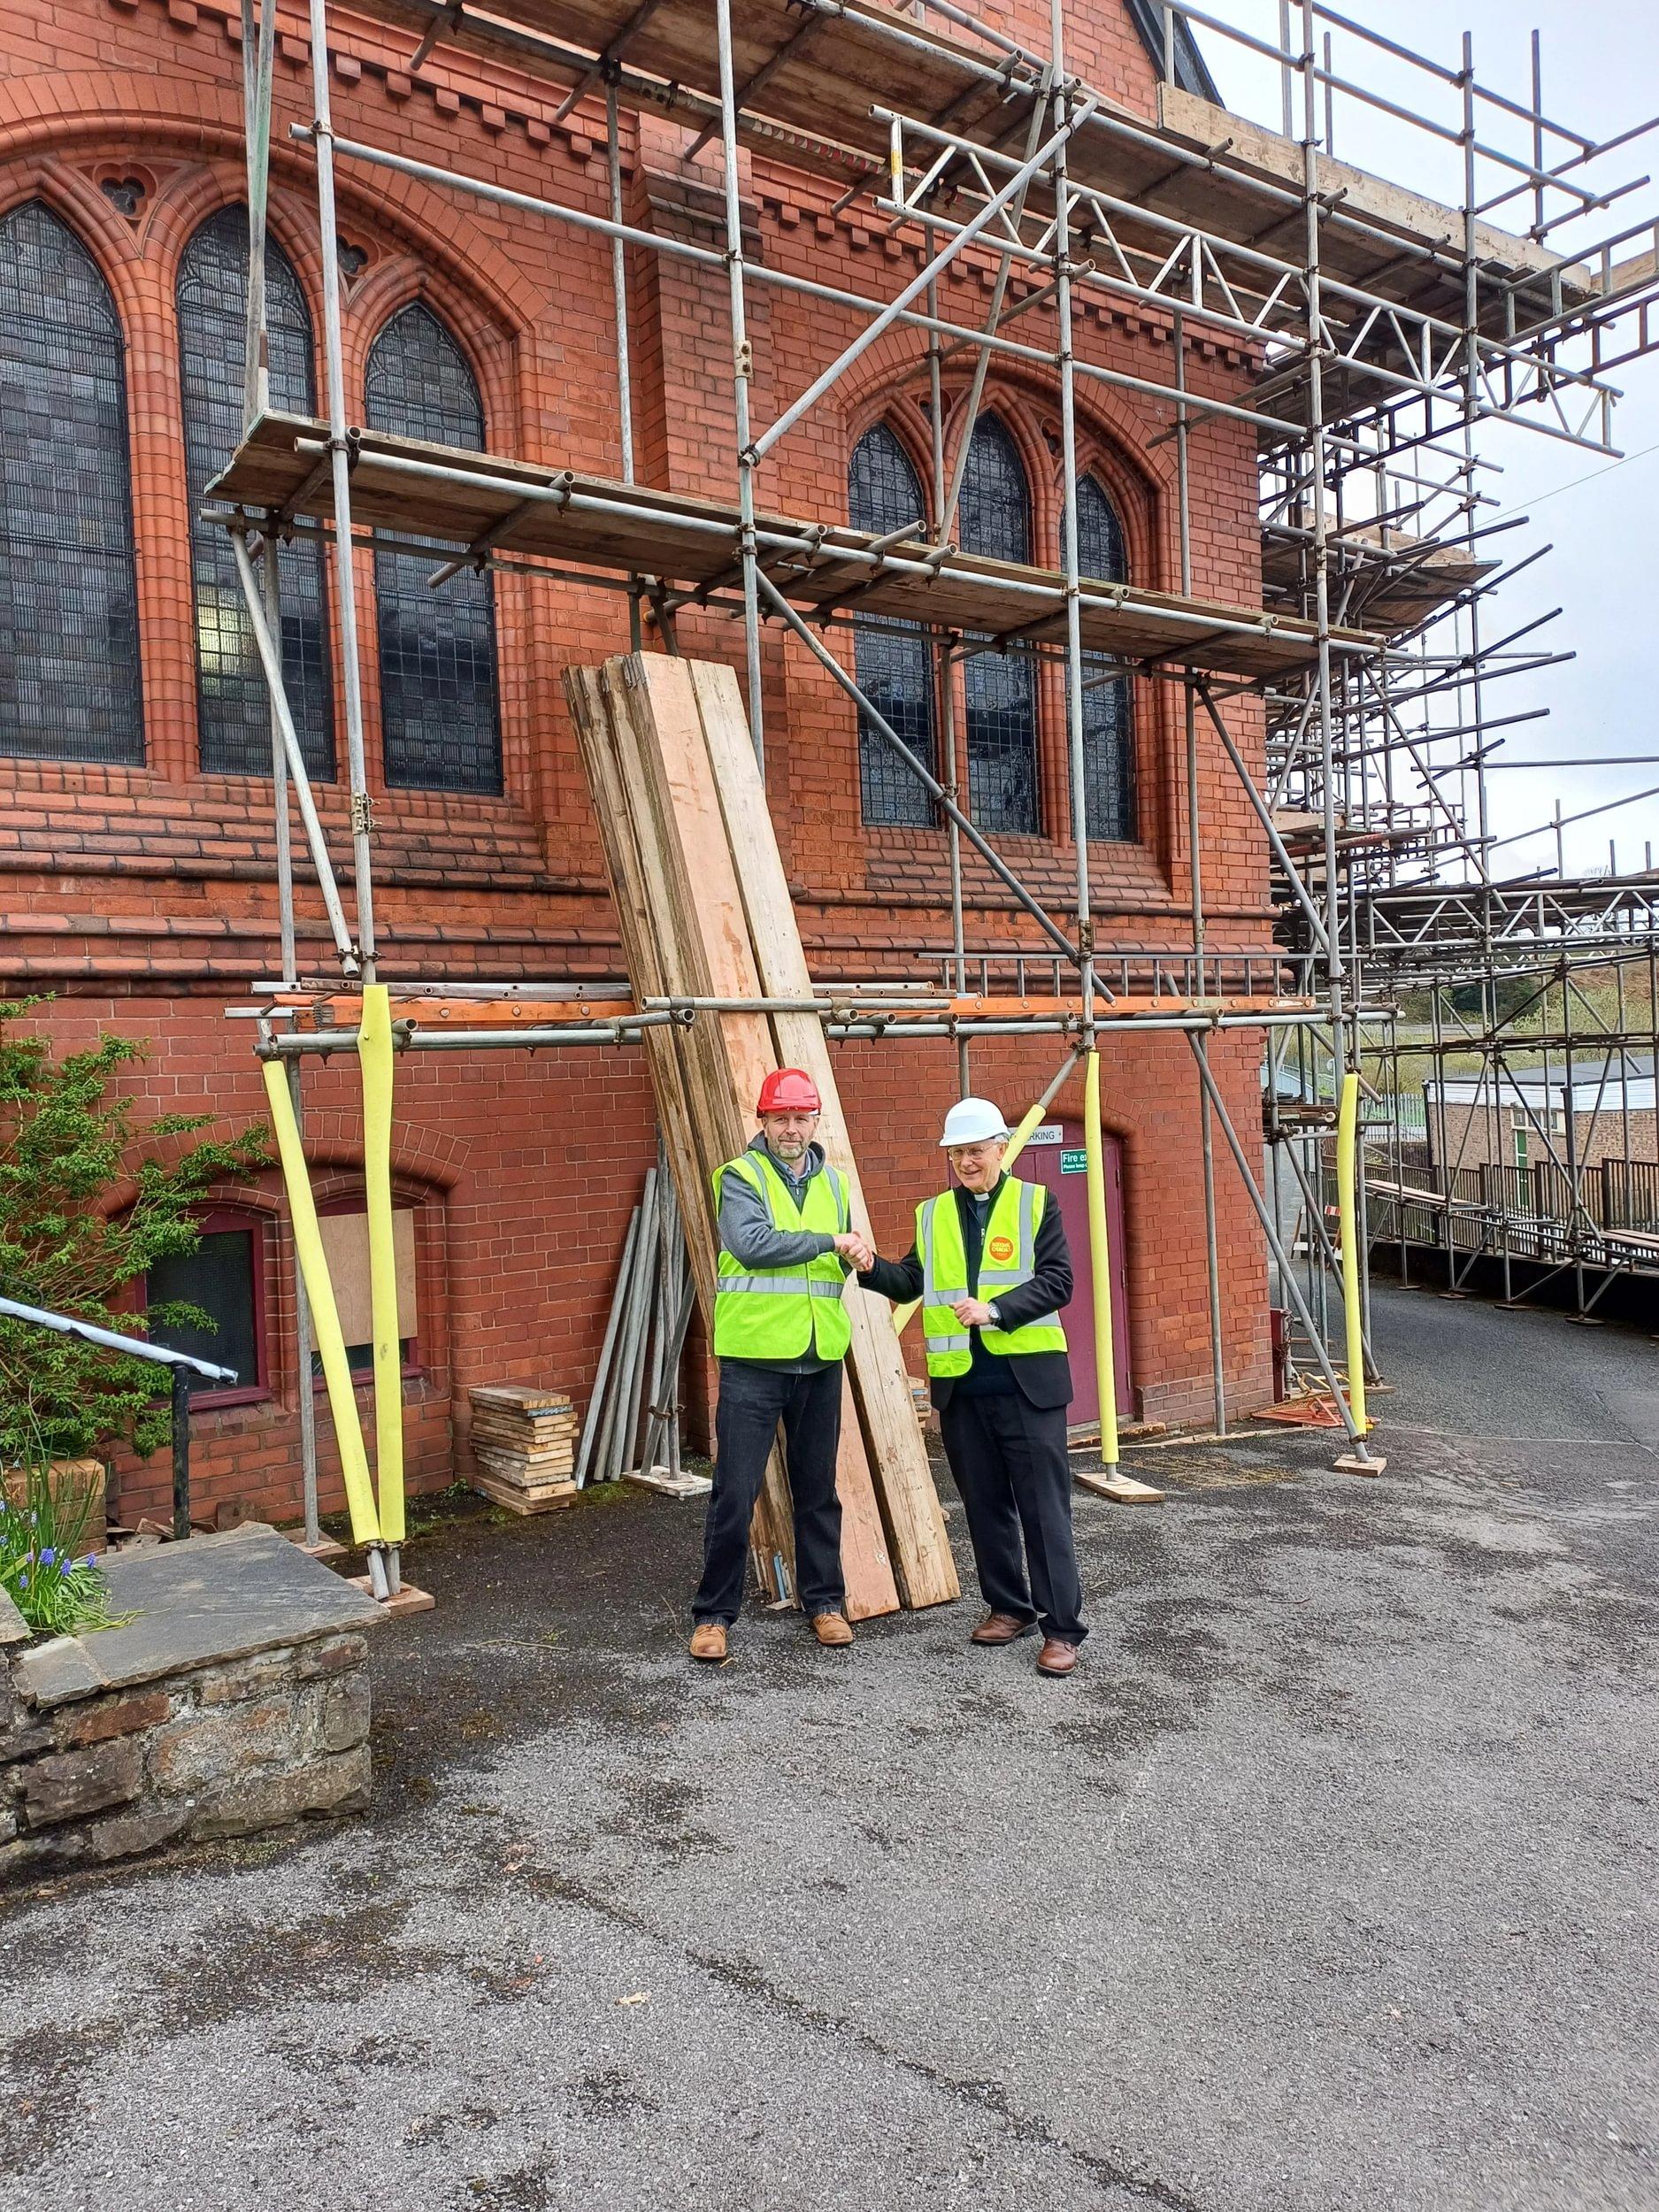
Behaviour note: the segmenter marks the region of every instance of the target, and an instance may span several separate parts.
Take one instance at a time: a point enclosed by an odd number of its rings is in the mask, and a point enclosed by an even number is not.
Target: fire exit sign
[[[1087,1150],[1083,1148],[1064,1148],[1061,1154],[1061,1171],[1065,1174],[1087,1172]]]

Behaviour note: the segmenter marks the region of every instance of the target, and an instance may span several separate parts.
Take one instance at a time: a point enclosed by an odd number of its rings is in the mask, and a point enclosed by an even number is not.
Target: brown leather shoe
[[[988,1612],[971,1633],[971,1642],[983,1646],[1002,1646],[1018,1640],[1033,1631],[1036,1623],[993,1609]]]
[[[812,1616],[811,1625],[819,1645],[829,1647],[849,1647],[854,1641],[852,1628],[841,1613],[826,1612]]]
[[[700,1622],[695,1627],[688,1646],[690,1655],[695,1659],[707,1663],[717,1663],[725,1662],[728,1655],[726,1626],[718,1621]]]
[[[1079,1657],[1079,1647],[1058,1638],[1048,1637],[1044,1641],[1037,1660],[1037,1670],[1046,1675],[1059,1678],[1069,1676],[1074,1670]]]

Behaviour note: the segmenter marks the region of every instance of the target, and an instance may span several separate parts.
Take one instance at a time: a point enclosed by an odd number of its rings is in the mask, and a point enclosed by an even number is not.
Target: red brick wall
[[[0,26],[0,212],[39,195],[77,232],[109,280],[126,329],[148,757],[142,770],[8,762],[0,776],[0,982],[59,995],[44,1021],[69,1041],[103,1023],[152,1042],[136,1082],[157,1105],[250,1120],[263,1106],[246,1025],[224,1019],[278,964],[268,787],[197,769],[192,611],[173,288],[179,257],[197,223],[242,190],[237,0],[15,0]],[[411,1478],[422,1486],[449,1478],[452,1414],[469,1383],[512,1376],[588,1386],[626,1213],[651,1148],[651,1106],[638,1056],[608,1051],[541,1057],[434,1056],[399,1063],[398,1173],[419,1218],[423,1372],[410,1386]],[[357,567],[382,952],[387,975],[611,975],[619,966],[588,798],[565,715],[563,667],[627,648],[626,602],[611,593],[497,578],[505,794],[499,801],[383,789],[370,561]],[[567,227],[347,163],[341,171],[341,234],[369,256],[345,302],[346,379],[355,419],[368,346],[390,313],[419,296],[445,319],[475,369],[492,449],[616,474],[620,454],[607,243]],[[949,939],[942,839],[860,824],[856,724],[844,698],[801,652],[769,635],[764,657],[769,787],[806,935],[820,974],[941,948]],[[338,130],[598,213],[605,206],[602,104],[588,101],[556,127],[557,94],[443,49],[412,79],[405,41],[337,10],[332,86]],[[1208,1404],[1208,1340],[1194,1072],[1179,1038],[1107,1044],[1107,1118],[1125,1139],[1134,1374],[1149,1415],[1201,1415]],[[629,252],[638,472],[648,482],[729,496],[734,483],[727,296],[718,271]],[[1102,948],[1173,949],[1184,943],[1188,828],[1174,695],[1140,683],[1135,705],[1142,844],[1093,850]],[[807,517],[842,517],[850,446],[882,414],[909,439],[926,480],[921,341],[890,333],[781,447],[760,479],[762,505]],[[936,1175],[935,1123],[955,1088],[954,1052],[944,1045],[844,1048],[846,1096],[883,1239],[899,1240],[915,1194]],[[745,220],[760,258],[849,288],[889,294],[921,265],[917,249],[811,178],[744,156]],[[285,1234],[273,1188],[265,1191],[273,1388],[266,1403],[201,1416],[200,1491],[291,1511],[298,1483]],[[1120,505],[1136,579],[1174,588],[1179,566],[1167,406],[1086,380],[1080,396],[1082,451]],[[1253,454],[1241,427],[1216,421],[1192,434],[1194,588],[1248,604],[1258,597]],[[1217,948],[1266,948],[1264,851],[1214,742],[1202,746],[1201,816],[1206,896]],[[688,165],[680,131],[624,122],[629,219],[703,244],[721,242],[718,150]],[[321,321],[311,160],[286,135],[311,111],[303,11],[281,12],[271,219]],[[755,419],[769,421],[861,325],[857,316],[754,284]],[[1219,1176],[1230,1366],[1248,1396],[1266,1376],[1265,1279],[1248,1211],[1225,1161]],[[998,372],[988,393],[1027,459],[1040,557],[1054,557],[1062,492],[1053,393]],[[1010,856],[1060,908],[1071,898],[1058,678],[1045,673],[1041,747],[1045,836],[1009,841]],[[1154,74],[1118,0],[1071,10],[1071,63],[1129,106],[1150,112]],[[307,1141],[326,1188],[347,1191],[361,1160],[352,1069],[307,1070]],[[1078,319],[1079,357],[1134,377],[1168,376],[1168,324],[1089,304]],[[979,1046],[973,1079],[1015,1109],[1048,1080],[1056,1040]],[[968,933],[978,946],[1033,941],[995,879],[969,864]],[[1256,1043],[1226,1040],[1215,1056],[1241,1129],[1256,1119]],[[1187,365],[1194,390],[1236,396],[1248,365],[1201,342]],[[983,320],[991,272],[970,262],[941,287],[948,315]],[[684,649],[741,660],[731,618],[709,613],[681,621]],[[315,893],[302,889],[302,969],[333,965]],[[124,1473],[123,1509],[159,1506],[167,1479],[160,1465]],[[1033,40],[1046,37],[1047,7],[1025,0],[992,14]],[[1260,715],[1249,700],[1227,709],[1246,754],[1260,752]],[[335,853],[347,850],[342,790],[319,790]],[[146,187],[130,221],[100,188],[118,175]],[[1015,326],[1033,345],[1053,341],[1041,310]]]

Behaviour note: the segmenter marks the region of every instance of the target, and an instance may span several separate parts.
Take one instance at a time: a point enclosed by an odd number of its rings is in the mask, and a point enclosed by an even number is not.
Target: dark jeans
[[[841,1512],[835,1485],[844,1377],[840,1362],[809,1375],[780,1371],[740,1360],[721,1361],[713,1484],[705,1521],[703,1575],[691,1608],[695,1620],[733,1624],[741,1609],[750,1523],[780,1420],[783,1425],[786,1463],[794,1507],[796,1583],[801,1602],[809,1615],[844,1609],[845,1592],[841,1563]]]
[[[1026,1622],[1038,1617],[1045,1634],[1079,1644],[1087,1633],[1081,1619],[1082,1595],[1071,1526],[1071,1477],[1066,1446],[1066,1408],[1033,1408],[1023,1395],[965,1396],[956,1391],[941,1410],[941,1432],[949,1463],[964,1507],[981,1592],[989,1609]]]

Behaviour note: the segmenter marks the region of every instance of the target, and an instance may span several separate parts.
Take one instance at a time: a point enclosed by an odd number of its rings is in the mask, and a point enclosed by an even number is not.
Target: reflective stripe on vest
[[[715,1307],[714,1349],[717,1356],[757,1360],[793,1359],[812,1350],[829,1361],[844,1357],[850,1342],[850,1322],[841,1301],[849,1271],[833,1249],[800,1266],[751,1273],[724,1247],[719,1253]],[[843,1178],[828,1164],[805,1187],[804,1203],[800,1203],[765,1155],[749,1151],[720,1167],[713,1179],[718,1212],[726,1175],[739,1173],[764,1202],[772,1227],[784,1232],[812,1231],[833,1236],[850,1228],[850,1202]]]
[[[955,1192],[950,1190],[918,1206],[917,1242],[923,1266],[923,1325],[929,1375],[952,1378],[967,1372],[972,1363],[972,1338],[956,1319],[953,1306],[969,1294],[965,1245]],[[1008,1177],[993,1204],[986,1226],[977,1295],[987,1302],[1031,1279],[1035,1271],[1035,1240],[1048,1202],[1045,1187]],[[988,1327],[979,1333],[986,1349],[1001,1356],[1065,1350],[1066,1341],[1057,1312],[1049,1312],[1008,1332]]]

